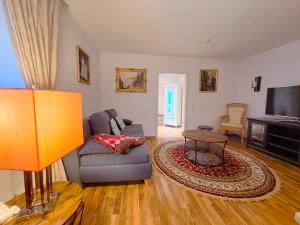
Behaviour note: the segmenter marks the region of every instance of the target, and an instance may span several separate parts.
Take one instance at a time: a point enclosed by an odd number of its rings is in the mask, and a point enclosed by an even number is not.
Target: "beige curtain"
[[[18,56],[20,65],[25,82],[28,88],[47,89],[55,89],[55,82],[57,66],[58,17],[59,13],[59,0],[6,0],[6,8],[8,16],[9,17],[13,43]],[[53,180],[55,181],[66,180],[66,176],[61,159],[52,165]]]

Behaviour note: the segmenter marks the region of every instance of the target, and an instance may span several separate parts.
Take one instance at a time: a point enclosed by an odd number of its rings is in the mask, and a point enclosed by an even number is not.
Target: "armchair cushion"
[[[242,124],[242,117],[245,109],[240,107],[230,107],[228,108],[229,118],[229,123],[234,124]]]
[[[243,125],[241,124],[237,124],[228,122],[225,122],[221,123],[221,126],[231,127],[238,128],[243,128]]]

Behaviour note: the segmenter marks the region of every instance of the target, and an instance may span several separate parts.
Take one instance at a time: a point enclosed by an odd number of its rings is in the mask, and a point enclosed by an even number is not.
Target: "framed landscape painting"
[[[77,67],[78,75],[77,73],[78,80],[79,82],[84,83],[89,85],[90,83],[90,74],[89,59],[89,55],[82,49],[78,46],[77,47]]]
[[[145,69],[124,68],[116,68],[116,92],[135,92],[146,93],[147,89],[147,77],[146,79],[147,74],[147,70]]]
[[[199,78],[200,86],[200,92],[216,92],[217,90],[218,74],[218,70],[212,69],[208,69],[206,70],[200,70],[200,80]]]

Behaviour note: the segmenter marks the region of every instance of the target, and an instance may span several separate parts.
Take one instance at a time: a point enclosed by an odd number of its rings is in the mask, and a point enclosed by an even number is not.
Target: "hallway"
[[[162,126],[158,126],[158,138],[182,138],[181,132],[182,134],[183,129],[182,127],[176,128],[177,127]]]

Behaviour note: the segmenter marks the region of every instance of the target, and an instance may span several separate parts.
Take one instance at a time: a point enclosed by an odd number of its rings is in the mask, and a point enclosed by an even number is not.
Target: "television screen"
[[[294,117],[300,117],[300,86],[291,86],[291,87],[269,88],[268,89],[267,93],[266,114],[271,115],[276,115]]]

